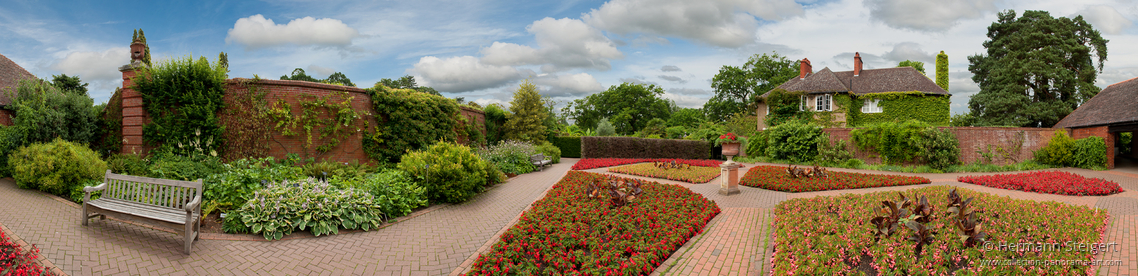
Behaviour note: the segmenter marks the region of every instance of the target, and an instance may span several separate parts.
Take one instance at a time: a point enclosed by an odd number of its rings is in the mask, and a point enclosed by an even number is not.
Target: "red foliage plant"
[[[1101,196],[1124,192],[1118,183],[1097,178],[1087,178],[1073,173],[1056,171],[1040,171],[1023,173],[982,176],[966,176],[958,177],[958,181],[996,188],[1040,193],[1081,196],[1087,195],[1094,196]]]
[[[587,191],[590,184],[605,180],[605,175],[571,170],[561,181],[551,188],[545,197],[535,202],[489,251],[479,256],[467,275],[648,275],[690,238],[702,231],[705,225],[721,211],[717,204],[683,187],[652,182],[640,181],[643,193],[622,207],[611,208],[607,193],[599,193],[599,198],[590,198]]]
[[[52,274],[34,261],[40,250],[33,245],[29,252],[24,252],[19,244],[13,242],[0,230],[0,275],[50,275]]]
[[[583,170],[606,167],[638,163],[651,162],[676,162],[693,166],[712,167],[717,167],[724,162],[720,160],[707,160],[685,159],[660,159],[638,158],[586,158],[578,161],[572,168],[574,170]]]
[[[788,174],[786,168],[773,166],[756,166],[748,171],[740,181],[741,185],[785,192],[802,192],[879,187],[899,186],[931,183],[930,179],[922,177],[839,172],[829,171],[826,178],[795,178]]]

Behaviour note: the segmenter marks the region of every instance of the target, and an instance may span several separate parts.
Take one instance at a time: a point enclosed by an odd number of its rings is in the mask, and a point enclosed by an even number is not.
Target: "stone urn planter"
[[[741,143],[722,143],[722,154],[725,156],[734,156],[738,155],[740,151]]]

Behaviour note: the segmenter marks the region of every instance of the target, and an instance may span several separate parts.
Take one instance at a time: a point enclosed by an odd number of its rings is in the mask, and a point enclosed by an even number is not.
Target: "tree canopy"
[[[919,61],[906,60],[900,62],[897,67],[911,67],[923,74],[927,74],[924,68],[924,63]]]
[[[706,121],[703,111],[701,109],[691,108],[682,108],[675,112],[673,112],[667,122],[668,126],[696,127],[701,123]]]
[[[540,144],[546,140],[546,127],[545,123],[549,114],[535,85],[526,80],[520,84],[518,89],[515,93],[510,108],[511,113],[507,115],[507,119],[504,126],[507,138],[515,140],[531,142],[536,144]]]
[[[328,78],[321,80],[308,75],[306,73],[302,68],[295,68],[290,75],[282,76],[279,78],[282,80],[293,80],[314,82],[336,84],[347,86],[356,86],[347,76],[340,72],[336,72],[330,75]],[[388,87],[392,89],[397,87]],[[226,65],[227,67],[227,60]]]
[[[84,83],[80,80],[79,76],[69,76],[65,74],[59,75],[53,75],[52,85],[62,91],[79,94],[87,97],[88,88],[87,90],[88,83]]]
[[[577,99],[570,103],[562,110],[565,115],[574,119],[576,125],[585,129],[593,129],[602,118],[607,118],[616,129],[617,134],[628,135],[644,128],[649,120],[656,118],[667,120],[671,111],[670,102],[662,97],[664,90],[658,86],[625,82],[617,86],[611,86],[605,91],[587,96],[583,99]]]
[[[382,85],[391,88],[413,89],[417,91],[435,95],[441,95],[438,91],[430,87],[420,87],[416,82],[413,76],[407,75],[396,80],[393,80],[388,78],[384,78],[375,84],[378,85]]]
[[[983,43],[987,53],[967,57],[974,81],[979,84],[980,91],[969,100],[970,111],[980,125],[1027,126],[1050,127],[1074,110],[1079,105],[1095,95],[1101,90],[1094,85],[1098,72],[1093,61],[1097,60],[1100,72],[1107,57],[1107,40],[1079,15],[1073,19],[1064,17],[1054,18],[1046,11],[1025,11],[1022,17],[1016,18],[1016,12],[1009,11],[998,13],[998,20],[988,27],[988,40]]]
[[[712,84],[715,94],[703,107],[709,121],[722,122],[734,114],[747,109],[753,110],[757,102],[756,97],[773,89],[788,80],[798,75],[800,63],[775,53],[769,54],[756,54],[750,57],[742,67],[728,66],[723,66],[717,74],[712,78]]]

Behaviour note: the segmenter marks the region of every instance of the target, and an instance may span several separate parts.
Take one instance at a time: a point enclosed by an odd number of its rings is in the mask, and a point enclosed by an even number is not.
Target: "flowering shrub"
[[[476,153],[481,159],[491,163],[504,173],[513,174],[517,175],[531,172],[537,169],[530,161],[530,156],[534,155],[539,153],[537,148],[531,143],[511,140],[506,140],[500,142],[496,145],[476,149]]]
[[[611,168],[607,171],[647,177],[661,178],[692,183],[706,183],[719,176],[720,172],[719,168],[695,166],[684,168],[674,168],[670,169],[658,168],[651,163],[641,163]]]
[[[982,260],[1090,260],[1096,251],[1075,245],[1089,245],[1102,242],[1108,216],[1107,211],[1055,202],[1041,202],[1013,199],[957,188],[960,197],[973,199],[969,204],[982,214],[976,217],[987,236],[986,242],[968,248],[945,215],[949,200],[947,195],[953,187],[935,186],[915,189],[904,192],[908,198],[927,197],[933,218],[926,225],[932,232],[923,254],[918,258],[913,249],[916,243],[908,239],[915,232],[906,227],[898,227],[899,233],[875,240],[871,218],[880,215],[881,202],[899,198],[897,192],[880,192],[861,195],[853,194],[786,200],[776,206],[774,223],[775,251],[771,260],[773,275],[841,275],[865,273],[871,275],[1058,275],[1090,274],[1092,267],[1075,264],[1007,266],[984,264]],[[1035,242],[1060,245],[1049,250],[1035,250]],[[1006,247],[1031,242],[1032,249]],[[1115,245],[1107,250],[1126,250]]]
[[[0,230],[0,275],[10,275],[14,276],[31,275],[53,275],[51,272],[44,268],[34,261],[40,250],[33,245],[29,252],[23,252],[20,245],[13,242]]]
[[[1043,171],[1012,174],[1004,174],[984,176],[964,176],[958,177],[958,181],[996,188],[1040,193],[1081,196],[1087,195],[1096,196],[1108,195],[1123,192],[1123,190],[1118,183],[1097,178],[1086,178],[1073,173],[1056,171]]]
[[[688,164],[692,166],[713,167],[717,167],[724,161],[718,160],[705,160],[683,159],[660,159],[638,158],[601,158],[597,159],[587,158],[579,160],[573,167],[572,170],[585,170],[589,169],[607,167],[630,164],[648,162],[670,162],[675,161],[684,164]]]
[[[626,206],[610,209],[609,200],[589,199],[586,190],[589,184],[603,179],[604,175],[575,171],[571,171],[513,225],[492,248],[490,252],[483,253],[473,265],[469,275],[579,275],[647,275],[690,238],[701,231],[708,221],[720,212],[717,204],[683,187],[649,182],[642,185],[643,193]]]
[[[869,174],[828,171],[826,178],[793,178],[787,173],[786,167],[766,166],[756,166],[748,171],[740,181],[740,185],[787,192],[803,192],[880,187],[926,184],[932,182],[928,178],[907,176]]]
[[[347,229],[362,229],[366,231],[377,228],[382,223],[383,215],[379,206],[373,202],[372,194],[352,188],[344,189],[337,189],[322,181],[318,181],[313,178],[299,181],[275,183],[268,184],[265,189],[255,192],[253,198],[246,202],[234,215],[239,216],[242,223],[254,234],[261,233],[267,239],[272,240],[279,239],[295,230],[304,230],[309,228],[314,235],[337,234],[340,227]]]

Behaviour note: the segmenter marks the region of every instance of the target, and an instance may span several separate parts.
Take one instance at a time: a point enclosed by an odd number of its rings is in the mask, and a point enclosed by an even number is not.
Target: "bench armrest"
[[[91,187],[84,187],[83,190],[86,193],[95,192],[93,191],[98,191],[106,189],[107,184],[105,183],[104,183],[99,184],[99,185]]]
[[[185,205],[185,209],[188,213],[192,213],[197,211],[202,199],[201,196],[195,196],[195,198],[189,203]]]

